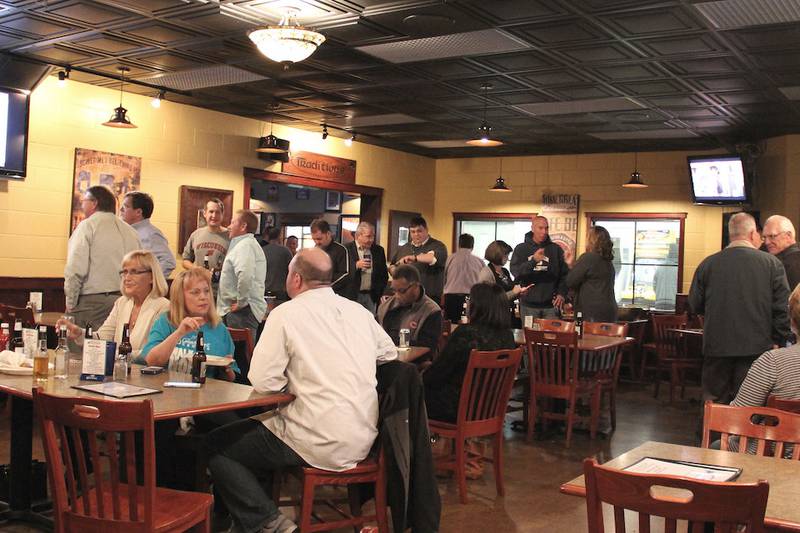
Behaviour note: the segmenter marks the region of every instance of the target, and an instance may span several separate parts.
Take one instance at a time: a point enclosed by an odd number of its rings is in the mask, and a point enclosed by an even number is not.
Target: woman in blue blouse
[[[205,355],[226,356],[233,356],[234,345],[229,332],[217,313],[212,293],[210,274],[207,270],[200,267],[195,267],[178,274],[172,284],[170,291],[170,309],[161,315],[152,326],[147,343],[142,349],[142,356],[146,364],[154,366],[166,366],[170,372],[190,373],[192,357],[196,349],[197,331],[203,331]],[[209,366],[207,371],[209,377],[216,377],[232,381],[235,377],[234,369],[227,367],[223,369]]]

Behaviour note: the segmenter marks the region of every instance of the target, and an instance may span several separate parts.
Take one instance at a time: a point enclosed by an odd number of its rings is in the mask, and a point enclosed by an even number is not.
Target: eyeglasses
[[[777,239],[779,236],[787,232],[784,231],[772,234],[765,234],[762,236],[762,240],[764,241]]]
[[[133,269],[128,270],[127,268],[123,270],[119,271],[119,276],[122,278],[126,276],[136,276],[141,275],[152,272],[150,269],[135,270]]]
[[[410,289],[417,285],[417,283],[411,283],[408,287],[402,288],[394,288],[394,291],[402,295],[406,294]]]

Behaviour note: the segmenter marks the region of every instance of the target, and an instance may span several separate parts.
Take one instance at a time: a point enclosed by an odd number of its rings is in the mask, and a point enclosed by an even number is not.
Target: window
[[[492,242],[496,240],[503,240],[513,248],[523,241],[525,234],[531,230],[531,217],[536,214],[510,213],[489,214],[485,213],[454,213],[454,229],[453,250],[457,249],[458,236],[464,233],[472,235],[475,239],[473,254],[483,259],[486,248]]]
[[[298,239],[298,250],[312,248],[316,247],[311,235],[311,231],[310,226],[295,226],[291,225],[286,227],[285,232],[285,237],[293,236]]]
[[[603,226],[608,230],[614,244],[614,264],[616,272],[615,291],[618,304],[667,310],[675,310],[675,298],[682,281],[682,263],[685,213],[665,214],[619,214],[587,213],[589,224]]]

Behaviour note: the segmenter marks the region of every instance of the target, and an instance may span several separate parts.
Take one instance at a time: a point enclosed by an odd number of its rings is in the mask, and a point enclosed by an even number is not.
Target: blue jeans
[[[357,302],[359,303],[368,310],[374,315],[376,312],[376,305],[372,298],[370,293],[365,293],[359,292],[357,296]]]
[[[279,511],[265,487],[270,487],[273,471],[288,467],[306,465],[305,461],[257,420],[245,419],[214,430],[207,437],[206,443],[209,454],[209,467],[216,490],[222,497],[233,519],[236,530],[246,533],[259,532],[265,525],[276,517]]]
[[[537,307],[532,307],[520,302],[520,319],[523,326],[525,325],[525,316],[531,316],[535,319],[538,318],[555,319],[559,318],[559,313],[557,309],[553,307],[547,307],[543,308]]]

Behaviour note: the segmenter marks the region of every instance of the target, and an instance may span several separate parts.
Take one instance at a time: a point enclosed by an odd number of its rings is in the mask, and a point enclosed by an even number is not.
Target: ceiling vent
[[[267,77],[227,65],[218,65],[202,68],[159,74],[152,76],[137,78],[137,80],[147,82],[162,87],[179,91],[188,91],[205,88],[239,84],[268,79]]]
[[[800,21],[800,0],[722,0],[718,1],[694,4],[695,8],[717,29],[735,29],[763,25],[791,23]]]
[[[474,55],[495,54],[524,50],[530,48],[529,44],[508,33],[498,29],[482,30],[401,41],[357,47],[357,50],[392,63],[405,63]]]

